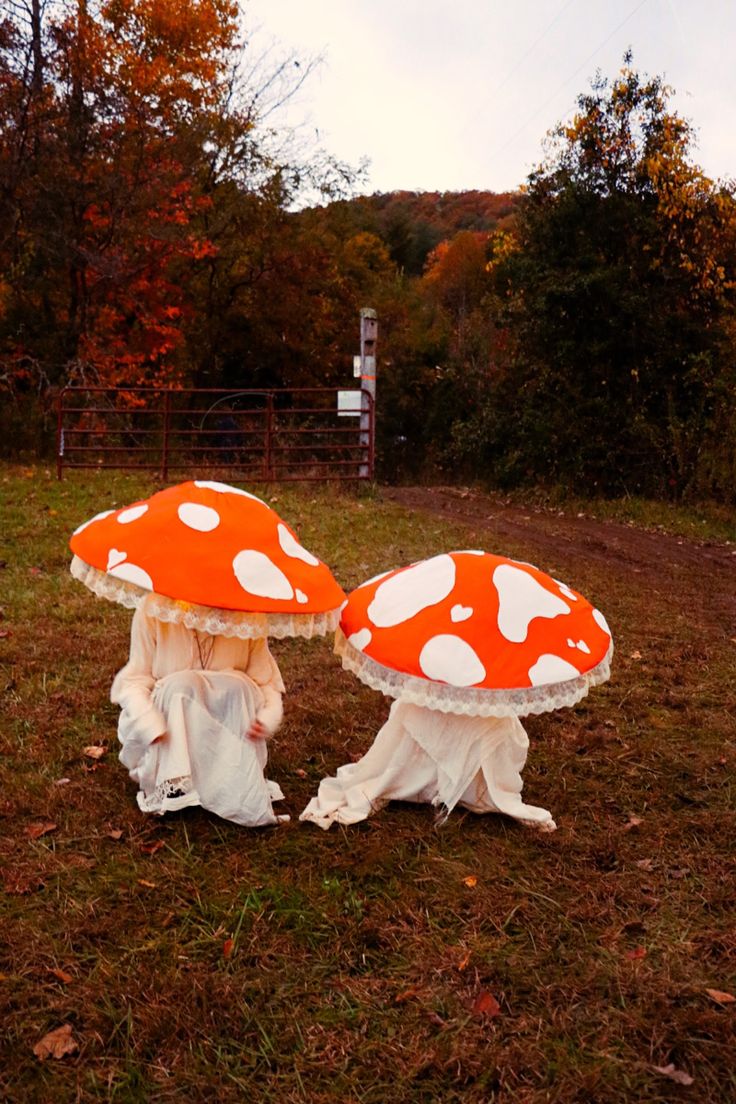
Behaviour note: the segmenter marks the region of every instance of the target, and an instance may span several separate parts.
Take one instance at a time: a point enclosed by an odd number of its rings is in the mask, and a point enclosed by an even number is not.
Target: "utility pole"
[[[368,462],[361,465],[360,474],[362,478],[374,479],[375,469],[375,447],[376,387],[377,366],[376,353],[378,327],[376,310],[370,308],[362,308],[360,312],[360,371],[361,391],[367,394],[361,394],[360,445],[367,450]]]

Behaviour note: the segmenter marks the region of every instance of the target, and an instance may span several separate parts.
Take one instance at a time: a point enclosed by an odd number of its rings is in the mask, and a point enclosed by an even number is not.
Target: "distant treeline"
[[[576,119],[552,134],[546,160],[519,193],[396,193],[345,198],[356,186],[352,171],[317,152],[308,158],[286,157],[263,124],[267,98],[283,99],[301,81],[300,69],[285,61],[266,71],[244,66],[239,17],[231,0],[64,1],[48,7],[34,1],[11,6],[0,24],[0,445],[5,454],[50,447],[53,397],[66,382],[234,387],[350,385],[359,308],[372,305],[379,313],[379,458],[385,478],[479,479],[489,484],[555,483],[580,492],[736,497],[734,387],[736,213],[732,187],[711,182],[690,162],[690,127],[669,109],[667,88],[626,66],[612,83],[599,79],[579,101]],[[323,205],[295,211],[304,185],[324,195]]]

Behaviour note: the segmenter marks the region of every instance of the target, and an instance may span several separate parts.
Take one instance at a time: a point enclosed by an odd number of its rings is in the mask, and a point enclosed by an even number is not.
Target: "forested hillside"
[[[736,205],[732,184],[708,180],[692,160],[692,127],[672,110],[667,86],[637,73],[628,57],[615,80],[600,78],[579,99],[576,117],[551,133],[545,160],[517,193],[394,193],[355,197],[356,175],[321,152],[288,156],[266,124],[268,94],[286,98],[301,80],[299,67],[277,62],[266,72],[244,66],[250,44],[232,0],[118,0],[115,4],[66,0],[47,7],[35,2],[10,6],[0,22],[0,444],[5,453],[50,447],[53,398],[66,383],[241,387],[349,384],[360,307],[373,306],[380,316],[378,451],[385,479],[430,473],[496,484],[549,483],[596,493],[735,498],[736,455]],[[299,210],[304,187],[323,202]]]
[[[429,254],[440,242],[450,239],[463,230],[490,232],[508,225],[519,197],[517,193],[495,193],[488,191],[470,191],[453,193],[396,191],[356,197],[332,203],[326,213],[326,222],[331,226],[372,233],[384,242],[393,261],[401,271],[409,275],[421,276]]]

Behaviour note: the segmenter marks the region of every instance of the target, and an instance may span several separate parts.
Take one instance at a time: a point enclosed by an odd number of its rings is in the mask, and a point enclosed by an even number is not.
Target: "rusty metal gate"
[[[228,471],[258,481],[373,479],[375,451],[375,402],[368,390],[346,392],[336,388],[311,388],[258,390],[122,388],[114,387],[67,387],[60,393],[57,406],[57,473],[60,480],[67,469],[106,468],[157,471],[166,480],[172,472]]]

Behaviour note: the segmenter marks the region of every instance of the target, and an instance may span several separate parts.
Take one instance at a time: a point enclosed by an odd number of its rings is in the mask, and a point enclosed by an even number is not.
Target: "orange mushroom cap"
[[[580,700],[591,686],[608,679],[613,646],[606,619],[584,597],[532,565],[479,551],[459,551],[440,555],[388,573],[362,584],[350,594],[341,616],[335,647],[344,664],[366,683],[391,695],[449,712],[499,716],[541,712]]]
[[[230,635],[263,635],[275,629],[277,635],[303,634],[303,625],[307,620],[315,633],[334,629],[345,594],[326,565],[300,544],[293,530],[265,502],[243,490],[219,482],[196,480],[173,486],[129,507],[100,513],[77,528],[69,543],[74,555],[72,573],[97,593],[133,607],[150,591],[163,601],[155,615],[165,620],[178,620],[213,632],[207,611],[231,612],[232,618],[219,617],[217,631],[229,632],[222,625],[241,626]]]

